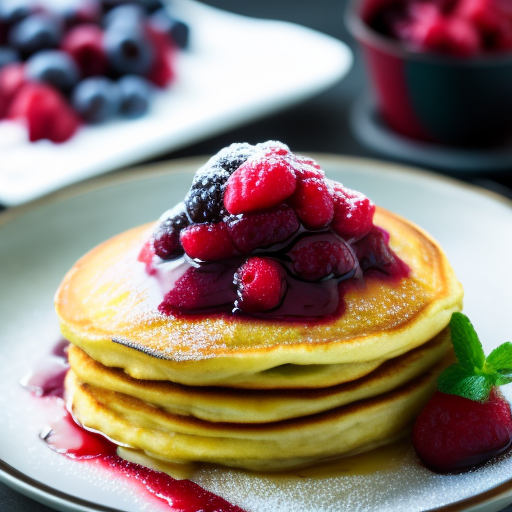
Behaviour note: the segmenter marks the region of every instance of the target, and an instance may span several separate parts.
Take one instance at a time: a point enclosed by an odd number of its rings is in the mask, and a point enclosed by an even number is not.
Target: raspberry
[[[367,235],[353,244],[354,251],[359,261],[360,266],[363,271],[371,269],[390,276],[400,276],[408,273],[408,267],[400,260],[388,245],[388,241],[389,235],[379,228],[374,227]]]
[[[159,257],[165,260],[178,256],[183,253],[183,249],[180,243],[180,231],[190,225],[190,221],[187,216],[184,203],[180,203],[172,209],[162,215],[158,226],[152,238],[154,251]]]
[[[238,253],[228,233],[227,226],[223,221],[219,223],[212,223],[196,224],[188,227],[183,230],[180,235],[180,241],[186,254],[191,258],[206,261],[217,261],[232,257]]]
[[[8,113],[10,119],[22,118],[27,121],[30,141],[36,141],[42,139],[48,139],[56,143],[61,143],[69,139],[76,131],[80,125],[78,117],[60,93],[51,87],[43,84],[29,84],[23,86],[11,103]]]
[[[265,248],[288,239],[299,229],[300,225],[296,215],[292,209],[286,205],[281,205],[273,209],[262,213],[247,214],[231,217],[226,220],[229,234],[239,251],[244,254],[248,254],[258,248]]]
[[[255,148],[251,145],[247,143],[234,143],[220,151],[210,159],[209,164],[213,165],[217,165],[221,167],[230,175],[234,173],[242,164],[246,162],[248,158],[254,154]]]
[[[224,205],[229,213],[234,214],[246,213],[271,208],[278,205],[292,195],[296,187],[296,178],[295,173],[289,161],[281,156],[272,155],[249,159],[236,170],[229,178],[224,195]]]
[[[263,152],[266,156],[277,155],[281,156],[285,156],[290,154],[290,150],[288,146],[282,142],[276,141],[269,141],[257,144],[254,150]]]
[[[217,220],[223,215],[223,196],[226,182],[230,176],[225,170],[218,166],[209,167],[207,163],[205,166],[197,171],[192,183],[191,188],[185,199],[188,214],[191,220],[196,223],[209,222]]]
[[[361,193],[343,187],[338,183],[329,180],[328,184],[332,186],[332,190],[334,205],[334,214],[331,223],[331,227],[336,234],[348,240],[353,240],[361,238],[369,232],[373,225],[373,217],[375,210],[375,205]]]
[[[332,196],[328,187],[324,180],[314,177],[309,177],[305,179],[301,179],[301,175],[297,172],[297,187],[290,201],[291,205],[300,219],[306,227],[313,230],[325,228],[330,223],[333,218],[334,212],[334,205]]]
[[[481,49],[481,43],[478,31],[473,24],[462,18],[450,17],[436,19],[428,28],[422,43],[423,50],[434,51],[462,57],[468,57],[477,54]]]
[[[17,92],[20,90],[25,83],[25,78],[24,65],[19,63],[12,63],[6,65],[0,69],[0,120],[7,114],[10,105]]]
[[[290,255],[295,273],[301,278],[307,281],[319,281],[331,277],[338,278],[356,269],[358,264],[355,256],[353,252],[346,242],[332,235],[328,241],[325,235],[303,237],[291,250]]]
[[[97,75],[102,75],[107,71],[108,63],[106,55],[103,46],[103,32],[101,28],[92,24],[86,24],[77,26],[69,31],[65,36],[61,44],[61,48],[72,57],[78,66],[83,77],[87,77]]]
[[[174,286],[165,296],[163,301],[159,306],[159,311],[165,314],[172,314],[175,310],[190,311],[205,308],[217,307],[227,304],[233,304],[236,299],[236,290],[233,284],[233,273],[232,268],[218,265],[209,266],[199,268],[191,267],[175,282]]]
[[[146,272],[150,275],[156,274],[156,270],[153,265],[153,259],[155,255],[154,247],[152,247],[151,240],[148,240],[143,246],[138,256],[137,260],[145,264]]]
[[[238,287],[237,293],[239,298],[236,303],[236,306],[245,312],[249,312],[268,311],[278,306],[284,296],[286,289],[285,274],[283,269],[279,263],[271,259],[258,257],[251,257],[239,268],[235,276],[235,282]]]
[[[499,390],[495,388],[486,402],[478,402],[456,395],[448,394],[437,391],[417,419],[413,432],[413,445],[416,452],[427,467],[441,472],[460,471],[484,462],[508,449],[512,443],[512,420],[510,407]]]

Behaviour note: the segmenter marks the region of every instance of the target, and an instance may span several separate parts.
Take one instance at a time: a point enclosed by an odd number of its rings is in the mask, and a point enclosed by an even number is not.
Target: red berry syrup
[[[40,436],[51,449],[68,457],[82,462],[93,461],[121,476],[138,482],[140,487],[157,499],[164,502],[175,512],[245,512],[241,508],[206,490],[190,480],[177,480],[168,475],[125,460],[116,455],[116,445],[101,434],[87,430],[76,423],[70,414],[64,408],[64,379],[69,366],[67,360],[67,341],[62,340],[46,358],[40,362],[38,367],[22,380],[21,384],[38,397],[50,397],[61,399],[63,410],[63,416],[41,432]]]

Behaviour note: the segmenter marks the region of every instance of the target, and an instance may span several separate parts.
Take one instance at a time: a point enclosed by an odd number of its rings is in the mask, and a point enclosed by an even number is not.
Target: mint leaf
[[[490,366],[495,372],[500,373],[512,373],[512,342],[506,342],[499,346],[490,353],[486,360],[486,366]]]
[[[454,364],[446,369],[438,378],[438,389],[442,392],[457,395],[476,401],[485,401],[489,397],[490,391],[493,385],[493,380],[485,375],[478,375],[468,371],[459,364]]]
[[[483,370],[486,358],[480,341],[472,325],[469,320],[464,314],[456,312],[452,314],[449,326],[452,340],[456,356],[460,365],[469,373],[474,373],[476,369]]]

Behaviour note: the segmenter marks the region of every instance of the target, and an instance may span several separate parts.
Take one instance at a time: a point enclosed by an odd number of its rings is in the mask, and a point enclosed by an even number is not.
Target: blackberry
[[[249,157],[253,155],[256,151],[255,147],[247,143],[234,143],[218,152],[218,153],[209,161],[218,165],[230,175],[234,173],[242,164],[246,162]]]
[[[180,231],[191,224],[187,215],[184,203],[180,203],[172,209],[164,213],[160,218],[160,222],[153,235],[153,247],[156,255],[165,260],[174,258],[184,253],[180,243]]]
[[[211,166],[207,164],[197,171],[192,183],[190,190],[185,199],[185,203],[188,215],[192,222],[196,223],[211,222],[220,219],[224,213],[223,196],[226,182],[230,175],[224,169],[217,165]]]

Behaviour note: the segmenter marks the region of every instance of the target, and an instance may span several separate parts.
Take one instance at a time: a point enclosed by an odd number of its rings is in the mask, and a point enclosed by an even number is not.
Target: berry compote
[[[408,274],[408,268],[389,247],[389,235],[373,224],[375,205],[362,194],[326,178],[320,166],[312,159],[295,155],[281,142],[269,141],[253,146],[245,143],[235,144],[223,149],[196,172],[190,189],[183,202],[163,214],[151,238],[140,251],[139,260],[145,264],[147,273],[159,281],[163,297],[158,309],[165,314],[201,314],[219,312],[281,320],[317,320],[341,314],[343,310],[342,282],[362,283],[369,276],[396,280]]]

